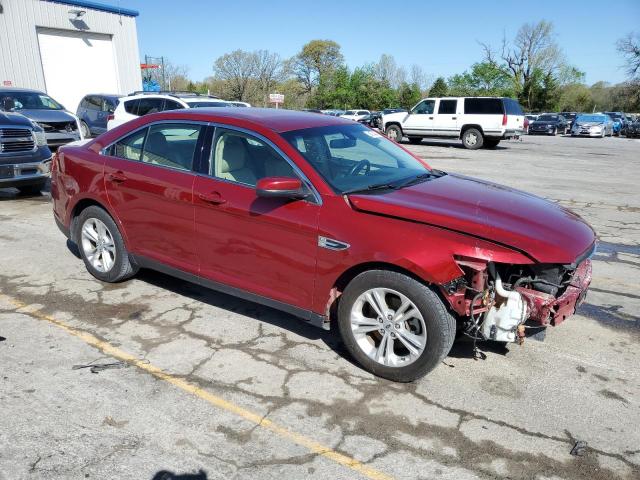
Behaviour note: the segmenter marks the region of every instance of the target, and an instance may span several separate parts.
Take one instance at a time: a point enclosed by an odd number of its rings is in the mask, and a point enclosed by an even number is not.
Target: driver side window
[[[253,136],[233,130],[218,128],[213,142],[210,159],[210,176],[255,187],[258,180],[267,177],[289,177],[298,178],[292,166],[272,148],[264,142]]]
[[[412,113],[417,114],[434,114],[435,100],[424,100],[418,104],[414,109]]]

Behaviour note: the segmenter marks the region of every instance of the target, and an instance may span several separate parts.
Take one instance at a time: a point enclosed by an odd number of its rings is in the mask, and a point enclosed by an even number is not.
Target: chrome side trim
[[[350,248],[350,244],[326,237],[322,236],[318,236],[318,246],[329,250],[340,251]]]

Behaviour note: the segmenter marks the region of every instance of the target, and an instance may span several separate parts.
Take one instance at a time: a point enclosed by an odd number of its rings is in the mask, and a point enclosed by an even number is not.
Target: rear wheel
[[[482,133],[478,129],[474,128],[469,128],[463,133],[462,138],[463,145],[468,149],[478,149],[483,146],[484,140]]]
[[[397,125],[391,125],[387,127],[385,132],[388,138],[399,143],[402,139],[403,136],[401,128]]]
[[[499,143],[500,143],[500,139],[485,138],[484,141],[484,147],[490,149],[496,148]]]
[[[422,137],[408,137],[410,143],[413,144],[420,144],[422,141]]]
[[[134,275],[138,269],[131,262],[122,237],[114,221],[106,211],[97,206],[90,206],[81,212],[74,223],[75,229],[74,238],[78,246],[83,260],[88,271],[95,277],[104,282],[115,283],[126,279]]]
[[[425,285],[401,273],[381,270],[372,270],[360,274],[348,284],[341,297],[338,309],[338,325],[343,342],[350,353],[365,369],[381,377],[400,382],[408,382],[420,378],[435,368],[449,352],[455,338],[456,322],[437,295]]]

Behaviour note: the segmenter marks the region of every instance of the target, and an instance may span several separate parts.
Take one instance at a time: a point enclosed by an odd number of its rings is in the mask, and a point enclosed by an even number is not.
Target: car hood
[[[537,196],[503,186],[467,177],[455,175],[448,175],[384,194],[349,194],[353,207],[359,211],[432,225],[478,237],[519,250],[538,262],[570,264],[594,244],[595,234],[591,227],[575,213]]]
[[[583,122],[576,122],[576,126],[581,127],[601,126],[602,126],[606,123],[603,121],[587,121]]]
[[[35,109],[22,109],[19,113],[27,117],[36,122],[53,122],[74,121],[76,116],[64,110],[57,110]]]
[[[7,126],[26,126],[30,128],[33,126],[30,120],[26,117],[20,114],[11,112],[6,112],[0,111],[0,125]]]

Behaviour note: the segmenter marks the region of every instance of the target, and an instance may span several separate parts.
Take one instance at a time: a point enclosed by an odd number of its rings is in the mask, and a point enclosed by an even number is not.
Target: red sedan
[[[289,111],[251,108],[171,111],[145,116],[121,126],[85,144],[60,148],[52,167],[52,192],[55,218],[62,231],[77,244],[89,272],[103,282],[119,282],[132,276],[141,268],[154,269],[288,312],[325,329],[335,322],[350,353],[370,372],[397,381],[411,381],[431,371],[448,353],[458,330],[476,339],[521,343],[527,334],[561,322],[572,313],[583,298],[591,278],[590,257],[595,247],[595,232],[577,215],[544,199],[506,187],[435,170],[396,143],[362,125],[336,117]]]

